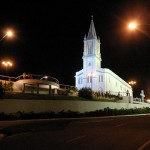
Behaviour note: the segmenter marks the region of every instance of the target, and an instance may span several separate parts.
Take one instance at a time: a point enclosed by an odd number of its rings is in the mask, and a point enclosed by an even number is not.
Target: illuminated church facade
[[[112,71],[110,69],[106,68],[101,68],[101,62],[102,60],[100,50],[100,40],[97,36],[93,20],[93,18],[92,18],[89,30],[88,35],[84,37],[84,45],[83,58],[82,56],[83,62],[83,69],[75,73],[75,86],[79,89],[84,88],[82,87],[87,87],[92,89],[92,91],[104,93],[109,92],[110,94],[117,95],[119,94],[123,96],[127,96],[128,95],[133,96],[132,87],[126,82]]]

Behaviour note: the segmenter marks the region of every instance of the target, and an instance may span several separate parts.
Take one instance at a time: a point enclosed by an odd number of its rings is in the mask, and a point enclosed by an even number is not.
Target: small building
[[[132,87],[120,77],[114,73],[114,72],[107,68],[101,68],[101,63],[102,61],[100,47],[101,41],[100,43],[100,38],[98,38],[96,32],[94,24],[93,18],[92,18],[89,30],[88,35],[84,37],[84,45],[83,58],[82,56],[83,62],[83,69],[75,73],[75,86],[79,89],[80,89],[84,87],[88,87],[92,89],[92,91],[98,92],[102,92],[104,93],[108,92],[113,95],[128,96],[133,96],[133,94]]]

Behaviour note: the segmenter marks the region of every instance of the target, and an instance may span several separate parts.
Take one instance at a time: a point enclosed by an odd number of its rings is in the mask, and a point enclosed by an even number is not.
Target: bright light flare
[[[0,39],[1,42],[5,37],[7,37],[11,38],[14,34],[13,34],[12,30],[7,30],[8,31],[4,33],[6,34]]]
[[[148,98],[147,103],[150,103],[150,99],[149,100]]]
[[[137,28],[137,24],[133,22],[131,23],[129,23],[128,28],[132,30],[135,30]]]
[[[43,77],[46,79],[49,77],[45,76]]]
[[[10,61],[4,62],[6,61],[4,61],[3,60],[2,64],[7,67],[8,66],[10,66],[11,68],[12,64]]]
[[[129,84],[132,85],[136,84],[136,81],[130,81]]]
[[[49,78],[47,77],[49,76],[45,76],[40,79],[40,80],[45,79]]]
[[[7,35],[8,37],[12,37],[13,36],[13,32],[9,30],[8,32],[7,30]]]

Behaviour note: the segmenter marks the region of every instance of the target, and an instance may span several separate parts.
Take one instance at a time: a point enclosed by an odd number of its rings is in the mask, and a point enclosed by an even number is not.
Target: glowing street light
[[[5,68],[7,72],[7,67],[12,67],[13,66],[12,62],[8,61],[3,61],[2,64]]]
[[[131,85],[135,85],[136,83],[136,81],[130,81],[129,84]]]
[[[136,81],[132,80],[128,82],[131,86],[134,90],[135,85],[134,87],[134,85],[136,84]],[[134,95],[133,92],[132,90],[132,95]]]
[[[46,76],[42,77],[40,80],[49,78]]]
[[[9,61],[5,62],[4,60],[2,63],[2,64],[7,67],[8,66],[12,66],[12,63]]]
[[[136,29],[141,31],[144,32],[140,29],[138,28],[141,26],[150,26],[150,24],[146,23],[147,24],[140,23],[140,24],[136,22],[130,22],[127,27],[129,30],[136,30]]]
[[[10,29],[7,33],[8,38],[9,37],[12,37],[13,35],[12,31]]]
[[[12,37],[13,36],[13,32],[10,30],[9,29],[3,37],[2,37],[0,41],[1,41],[6,37]]]
[[[134,22],[130,23],[129,22],[128,27],[129,29],[134,30],[137,28],[137,24]]]

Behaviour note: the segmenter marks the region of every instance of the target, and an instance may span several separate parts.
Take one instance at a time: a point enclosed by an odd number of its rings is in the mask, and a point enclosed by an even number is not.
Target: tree
[[[92,92],[91,88],[83,87],[85,88],[81,88],[78,93],[78,96],[83,98],[92,99]]]

